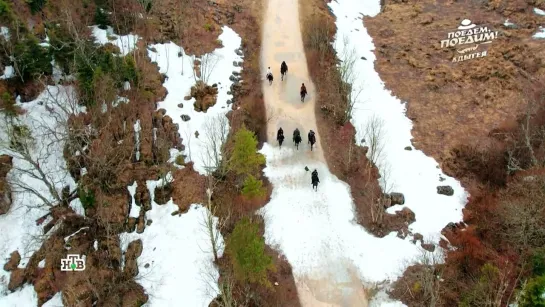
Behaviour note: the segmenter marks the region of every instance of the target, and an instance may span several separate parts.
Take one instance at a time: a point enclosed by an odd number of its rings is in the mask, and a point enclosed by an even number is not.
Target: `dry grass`
[[[539,25],[539,16],[532,12],[532,6],[526,1],[458,1],[450,3],[427,0],[416,3],[395,3],[388,1],[382,13],[373,18],[365,18],[364,22],[375,43],[376,66],[387,87],[400,99],[408,102],[408,117],[413,120],[414,126],[412,131],[414,145],[440,161],[456,158],[452,150],[471,140],[482,142],[492,130],[500,128],[506,122],[512,122],[525,106],[520,85],[528,82],[524,75],[543,76],[545,72],[541,63],[545,55],[542,48],[531,37]],[[501,32],[501,36],[491,44],[488,57],[460,63],[449,63],[453,52],[439,48],[439,42],[446,37],[446,33],[457,27],[461,15],[478,24],[483,23]],[[506,29],[503,25],[506,18],[518,25],[518,29]],[[407,35],[407,29],[411,29],[411,35]]]

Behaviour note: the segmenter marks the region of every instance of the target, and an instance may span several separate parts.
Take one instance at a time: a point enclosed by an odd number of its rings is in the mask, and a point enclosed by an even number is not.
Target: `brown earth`
[[[364,23],[374,41],[377,56],[376,67],[387,88],[403,101],[407,101],[408,117],[413,120],[413,145],[437,159],[445,171],[452,174],[456,171],[456,149],[465,144],[488,146],[495,142],[489,135],[492,131],[511,126],[526,105],[523,86],[529,79],[545,75],[543,43],[531,38],[544,18],[534,13],[533,7],[545,8],[545,3],[538,1],[431,1],[387,1],[382,13],[373,18],[365,18]],[[446,39],[446,33],[455,30],[464,17],[479,25],[485,25],[500,32],[500,37],[491,44],[487,57],[451,64],[452,50],[440,49],[440,40]],[[518,28],[510,28],[503,25],[506,19],[516,24]]]

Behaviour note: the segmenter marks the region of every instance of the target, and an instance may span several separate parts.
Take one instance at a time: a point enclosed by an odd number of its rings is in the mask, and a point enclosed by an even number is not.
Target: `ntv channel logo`
[[[81,255],[69,254],[66,258],[62,259],[61,260],[61,271],[84,271],[85,269],[85,256]]]

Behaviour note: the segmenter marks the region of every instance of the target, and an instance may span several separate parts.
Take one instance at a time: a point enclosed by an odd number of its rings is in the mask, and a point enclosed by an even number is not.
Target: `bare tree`
[[[62,149],[69,140],[68,135],[70,129],[69,122],[69,116],[79,113],[77,106],[73,104],[71,88],[60,87],[48,88],[48,92],[42,98],[45,103],[46,115],[31,114],[22,119],[16,117],[2,116],[3,125],[0,140],[0,150],[20,161],[20,163],[14,163],[12,169],[19,175],[10,177],[9,182],[15,192],[29,193],[40,199],[42,203],[37,205],[51,207],[61,204],[67,205],[75,195],[75,190],[70,188],[71,179],[68,171],[64,164],[53,161],[54,157],[62,156]],[[44,190],[40,185],[45,186]]]
[[[216,171],[220,176],[224,176],[227,172],[227,163],[224,161],[228,160],[223,158],[225,155],[225,146],[229,130],[229,122],[227,117],[221,113],[207,119],[207,120],[204,124],[204,141],[203,162],[205,163],[205,167],[209,169],[213,172]]]
[[[193,67],[192,72],[193,70],[193,76],[195,81],[198,86],[203,87],[208,84],[211,76],[216,66],[220,59],[216,54],[212,53],[207,53],[198,58],[194,56],[189,57],[191,63],[190,67]],[[198,62],[198,64],[195,63]]]
[[[367,156],[370,162],[377,166],[378,166],[382,159],[384,151],[384,129],[383,131],[384,124],[383,120],[379,116],[373,115],[366,123],[364,127],[360,129],[363,133],[363,142],[368,148]]]
[[[404,278],[399,279],[397,282],[396,288],[404,292],[401,296],[409,300],[418,302],[418,306],[426,306],[433,307],[442,305],[441,297],[443,268],[441,265],[443,262],[443,254],[441,250],[433,252],[420,248],[419,254],[413,259],[413,263],[405,263],[409,266],[412,266],[417,273],[409,275],[416,278],[416,280],[410,278],[410,283]]]
[[[350,47],[348,37],[344,36],[343,39],[343,51],[340,56],[340,64],[338,65],[338,69],[341,81],[339,89],[342,95],[346,95],[346,104],[344,107],[342,122],[343,124],[347,122],[351,119],[355,105],[362,91],[362,86],[356,82],[358,82],[358,76],[355,65],[356,65],[358,58],[356,50],[354,47]]]

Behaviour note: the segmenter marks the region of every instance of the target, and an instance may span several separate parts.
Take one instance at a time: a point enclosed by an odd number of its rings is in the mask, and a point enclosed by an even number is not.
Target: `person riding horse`
[[[281,80],[283,80],[284,75],[287,73],[288,69],[288,67],[284,60],[281,65],[280,71],[281,73]]]
[[[305,97],[307,93],[307,90],[304,84],[303,82],[300,90],[301,100],[301,102],[303,102]]]
[[[296,128],[293,133],[293,142],[295,143],[297,151],[299,145],[302,141],[302,140],[299,129],[297,128]]]
[[[277,141],[279,142],[279,146],[281,147],[284,139],[285,138],[283,132],[283,128],[282,130],[281,126],[277,133]]]
[[[308,132],[308,143],[312,144],[311,145],[311,152],[313,149],[313,145],[314,145],[316,141],[315,132],[313,130],[310,130],[309,134]]]
[[[315,189],[317,192],[317,187],[319,182],[320,182],[318,177],[318,173],[316,169],[312,172],[311,181],[314,190]]]
[[[270,69],[270,67],[268,67],[266,75],[266,77],[268,80],[270,85],[271,85],[273,81],[273,77],[272,73]]]

